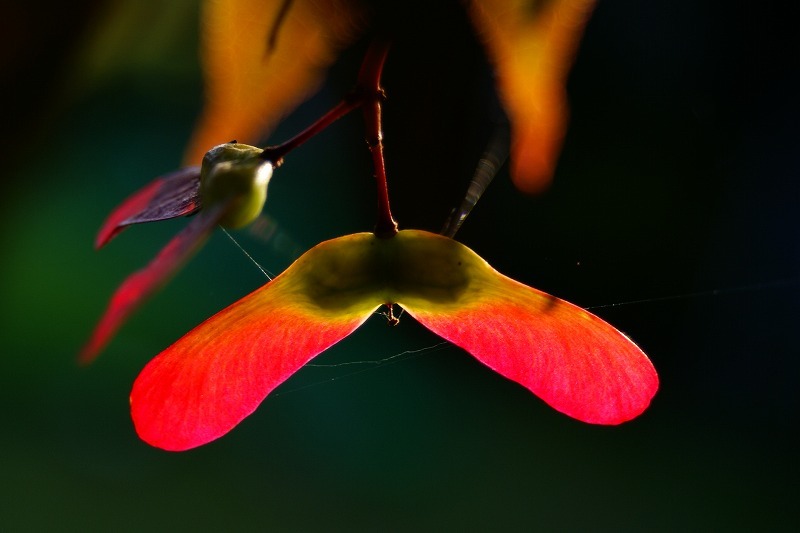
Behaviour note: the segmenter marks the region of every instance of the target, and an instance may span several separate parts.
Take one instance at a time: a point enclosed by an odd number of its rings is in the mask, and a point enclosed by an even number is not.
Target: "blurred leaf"
[[[89,27],[76,56],[71,65],[74,71],[70,73],[70,89],[79,93],[89,88],[119,77],[139,80],[140,85],[146,85],[142,80],[153,78],[160,80],[159,88],[163,89],[164,82],[174,83],[182,78],[195,76],[197,72],[197,63],[182,61],[188,51],[196,48],[196,31],[199,0],[166,3],[155,0],[118,0],[100,4],[93,15],[97,22]]]
[[[586,22],[595,0],[474,0],[470,5],[470,14],[496,68],[498,89],[512,125],[511,174],[517,187],[526,192],[538,192],[548,187],[553,175],[566,127],[568,111],[566,99],[565,83]]]
[[[360,11],[352,0],[206,0],[201,13],[201,60],[205,76],[206,104],[185,156],[185,164],[197,164],[209,147],[233,140],[254,144],[282,118],[303,101],[320,83],[323,70],[336,59],[339,49],[350,43],[360,20]]]
[[[334,61],[339,50],[351,42],[366,16],[354,0],[230,0],[206,0],[202,13],[202,60],[206,85],[206,105],[186,154],[185,164],[196,164],[208,147],[235,139],[255,144],[319,85],[324,69]],[[565,131],[568,114],[565,83],[594,0],[473,0],[468,7],[474,24],[496,68],[498,88],[512,123],[512,176],[518,188],[526,192],[537,192],[547,187],[552,178]]]

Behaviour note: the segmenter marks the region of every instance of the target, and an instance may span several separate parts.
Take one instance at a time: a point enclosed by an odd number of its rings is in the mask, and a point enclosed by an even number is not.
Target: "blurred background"
[[[796,14],[779,2],[600,2],[590,21],[570,80],[571,122],[554,183],[546,193],[532,198],[516,192],[503,168],[457,236],[501,272],[596,312],[633,338],[650,356],[661,376],[661,390],[643,416],[620,427],[595,427],[567,418],[406,318],[391,330],[379,316],[314,362],[325,364],[382,360],[386,363],[303,368],[228,436],[199,449],[176,455],[151,448],[137,439],[128,415],[129,388],[143,364],[196,324],[267,281],[222,231],[126,325],[95,365],[80,368],[74,360],[115,288],[127,274],[144,265],[187,221],[178,220],[130,229],[98,253],[91,248],[95,233],[113,206],[153,177],[177,168],[203,99],[197,55],[199,2],[99,1],[41,6],[31,2],[4,6],[0,60],[4,105],[0,210],[0,413],[4,424],[0,441],[0,530],[284,530],[433,529],[654,530],[792,530],[797,528],[798,323],[800,248],[800,169]],[[385,148],[394,211],[401,226],[437,231],[465,189],[495,119],[489,70],[460,6],[441,2],[410,10],[386,65]],[[263,220],[232,235],[265,269],[278,274],[300,253],[325,239],[373,227],[374,189],[359,116],[351,115],[290,155],[273,180]],[[366,42],[344,52],[322,90],[293,114],[268,140],[279,143],[312,121],[350,89]]]

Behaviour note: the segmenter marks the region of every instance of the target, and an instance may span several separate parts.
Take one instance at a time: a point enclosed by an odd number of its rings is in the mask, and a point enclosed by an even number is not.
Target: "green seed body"
[[[247,225],[258,217],[266,200],[268,183],[271,178],[273,167],[271,162],[261,159],[262,149],[245,144],[227,143],[212,148],[204,157],[201,168],[201,184],[200,193],[203,204],[208,205],[220,202],[231,202],[219,223],[224,227],[234,229]]]
[[[455,305],[477,286],[476,282],[492,270],[483,260],[468,248],[446,237],[418,230],[404,230],[390,238],[379,238],[370,233],[361,233],[325,242],[306,253],[290,269],[305,270],[292,278],[304,280],[297,288],[298,296],[321,309],[339,313],[360,308],[367,302],[374,305],[389,303],[412,304],[423,300],[426,304]]]

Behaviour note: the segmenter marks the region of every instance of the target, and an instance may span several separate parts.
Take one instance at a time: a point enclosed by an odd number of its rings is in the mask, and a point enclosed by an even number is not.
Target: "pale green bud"
[[[221,226],[229,228],[240,228],[250,223],[258,217],[266,200],[267,187],[272,174],[273,166],[271,162],[261,158],[262,149],[253,146],[232,142],[216,146],[206,153],[202,162],[200,179],[201,183],[200,194],[203,205],[210,205],[217,202],[232,202],[220,222]]]

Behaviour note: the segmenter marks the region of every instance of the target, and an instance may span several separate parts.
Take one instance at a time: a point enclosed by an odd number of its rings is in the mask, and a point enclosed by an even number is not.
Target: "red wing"
[[[90,363],[100,352],[111,339],[119,327],[141,303],[167,281],[204,242],[225,212],[226,206],[218,205],[210,209],[201,211],[186,227],[171,240],[145,268],[136,272],[127,278],[114,294],[104,314],[95,329],[91,338],[80,354],[79,360],[83,363]]]
[[[192,214],[200,208],[199,198],[200,176],[200,167],[191,166],[157,178],[135,193],[130,196],[112,212],[103,224],[95,240],[95,248],[99,249],[126,227],[131,224],[164,220]]]
[[[479,360],[502,375],[523,385],[558,411],[585,422],[600,424],[618,424],[636,417],[647,408],[658,387],[658,377],[649,359],[629,338],[598,317],[574,305],[531,288],[493,271],[473,287],[473,296],[458,306],[443,307],[439,310],[411,307],[400,302],[406,310],[427,328],[468,351]]]
[[[268,394],[316,355],[348,335],[369,317],[376,306],[364,304],[342,315],[332,315],[321,310],[306,298],[298,295],[295,288],[305,281],[287,271],[271,282],[212,317],[186,335],[151,361],[143,370],[134,384],[131,396],[132,416],[138,435],[151,445],[171,451],[180,451],[199,446],[221,437],[255,410]]]

